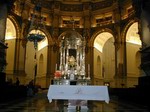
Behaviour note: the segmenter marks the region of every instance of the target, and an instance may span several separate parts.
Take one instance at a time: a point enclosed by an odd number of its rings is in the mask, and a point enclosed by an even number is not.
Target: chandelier
[[[34,72],[34,87],[36,83],[37,67],[37,60],[36,55],[38,44],[38,42],[42,41],[45,37],[42,33],[41,29],[42,29],[46,28],[44,27],[43,18],[41,16],[41,5],[39,1],[36,1],[38,2],[34,4],[36,4],[33,10],[33,12],[31,16],[30,22],[29,33],[27,37],[27,38],[29,41],[34,43],[35,53],[34,60],[35,58],[35,62],[34,69],[35,67]]]
[[[40,30],[43,28],[44,28],[43,18],[41,16],[41,4],[39,3],[37,3],[34,8],[33,11],[32,15],[31,13],[31,18],[29,31],[34,30],[34,32],[33,33],[29,33],[27,37],[28,40],[34,43],[34,48],[37,49],[38,43],[39,42],[45,38],[45,37],[41,32]]]

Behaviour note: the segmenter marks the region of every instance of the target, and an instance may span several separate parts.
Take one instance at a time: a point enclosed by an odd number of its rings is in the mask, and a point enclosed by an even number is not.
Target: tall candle
[[[88,64],[88,77],[90,77],[90,64]]]
[[[57,71],[57,64],[56,62],[55,71]]]

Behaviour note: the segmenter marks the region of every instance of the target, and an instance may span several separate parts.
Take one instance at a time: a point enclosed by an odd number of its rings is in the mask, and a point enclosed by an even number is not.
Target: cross
[[[72,16],[70,18],[70,22],[72,23],[73,29],[74,31],[75,26],[75,22]]]

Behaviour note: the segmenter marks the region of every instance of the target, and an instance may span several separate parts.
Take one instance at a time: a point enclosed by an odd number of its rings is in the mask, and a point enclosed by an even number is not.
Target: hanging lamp
[[[38,43],[39,42],[45,38],[45,36],[41,33],[40,29],[44,28],[43,20],[41,16],[41,8],[42,10],[41,5],[40,3],[37,3],[34,8],[33,10],[33,14],[31,16],[31,22],[30,26],[29,31],[33,30],[36,32],[30,33],[28,34],[27,39],[32,42],[34,43],[34,48],[37,49]]]

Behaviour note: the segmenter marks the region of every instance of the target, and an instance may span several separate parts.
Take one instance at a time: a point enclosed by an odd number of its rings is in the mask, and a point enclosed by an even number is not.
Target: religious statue
[[[76,61],[74,57],[75,56],[70,56],[69,58],[69,62],[68,63],[70,67],[75,67],[76,65]]]

